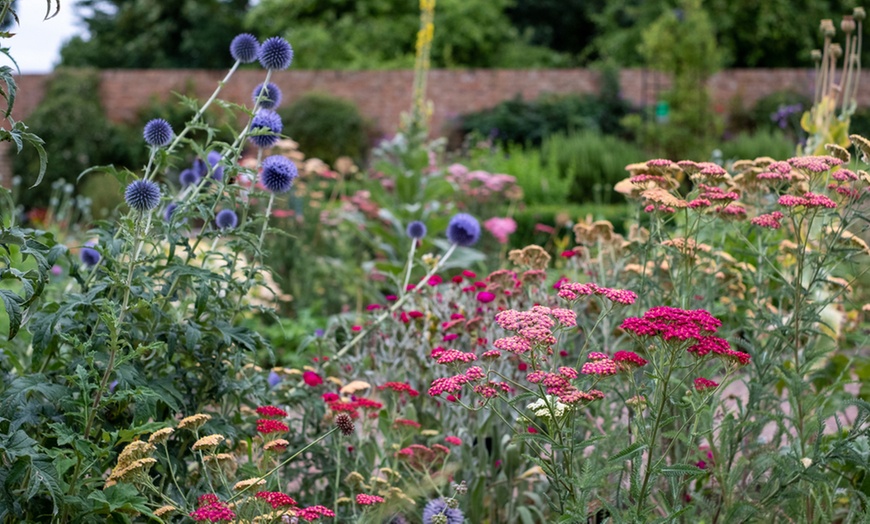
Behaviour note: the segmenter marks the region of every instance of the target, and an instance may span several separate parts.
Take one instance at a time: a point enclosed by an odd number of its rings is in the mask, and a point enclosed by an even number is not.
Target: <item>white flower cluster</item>
[[[566,411],[570,410],[570,406],[566,404],[559,402],[556,397],[547,394],[546,399],[542,398],[528,405],[527,408],[533,411],[535,415],[541,418],[551,418],[551,408],[554,410],[556,419],[565,416]]]

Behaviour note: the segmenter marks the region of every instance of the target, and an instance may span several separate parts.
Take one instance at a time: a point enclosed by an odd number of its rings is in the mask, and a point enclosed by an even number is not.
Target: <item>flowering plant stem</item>
[[[442,268],[447,259],[452,255],[458,245],[452,244],[444,254],[420,282],[411,290],[403,295],[386,311],[382,314],[371,324],[361,331],[351,340],[337,352],[334,358],[340,358],[375,328],[401,307],[405,303],[409,297],[414,295],[438,270]]]

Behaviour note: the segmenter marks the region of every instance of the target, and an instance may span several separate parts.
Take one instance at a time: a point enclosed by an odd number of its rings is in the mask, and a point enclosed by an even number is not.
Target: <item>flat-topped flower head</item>
[[[274,155],[264,159],[261,178],[263,186],[272,193],[284,193],[290,189],[294,179],[298,177],[298,170],[295,164],[286,157],[278,155]]]
[[[158,118],[150,120],[144,127],[143,136],[147,144],[156,147],[164,147],[170,144],[174,133],[169,123],[163,119]]]
[[[471,215],[464,213],[460,213],[453,216],[448,224],[447,233],[447,237],[450,242],[461,247],[467,247],[475,244],[479,239],[481,230],[479,222]]]
[[[411,239],[419,240],[425,237],[427,232],[427,229],[424,223],[420,221],[413,221],[407,225],[406,233]]]
[[[234,229],[238,224],[238,217],[236,213],[232,210],[228,209],[224,209],[217,213],[215,220],[216,224],[220,230]]]
[[[701,377],[697,377],[699,378],[694,379],[694,387],[696,391],[702,392],[711,389],[717,388],[719,384],[711,380]]]
[[[286,69],[291,65],[294,54],[292,47],[284,38],[276,36],[268,39],[260,46],[259,55],[259,60],[261,64],[265,69],[276,70],[282,70]]]
[[[243,63],[249,63],[256,60],[260,51],[260,45],[257,39],[254,35],[245,33],[235,36],[230,45],[230,52],[232,57],[236,60]]]
[[[282,92],[276,84],[270,82],[267,84],[260,84],[252,91],[252,100],[254,104],[259,104],[259,107],[263,109],[273,109],[281,104],[282,96]]]
[[[145,180],[136,180],[127,186],[125,193],[125,200],[129,207],[138,211],[143,212],[151,210],[157,207],[159,203],[161,195],[161,191],[156,183]]]
[[[251,131],[263,133],[250,136],[249,140],[258,147],[264,149],[274,146],[279,139],[279,135],[283,129],[283,124],[281,118],[276,112],[266,109],[261,109],[254,117],[251,124]]]

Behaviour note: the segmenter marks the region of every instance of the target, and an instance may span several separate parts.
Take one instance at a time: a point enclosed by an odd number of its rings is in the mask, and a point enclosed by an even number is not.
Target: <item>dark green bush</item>
[[[319,158],[330,164],[338,157],[349,156],[359,163],[364,161],[368,153],[370,137],[373,133],[373,126],[363,117],[355,104],[349,101],[326,94],[318,93],[308,93],[287,107],[278,110],[284,124],[284,134],[299,143],[299,149],[309,157]]]
[[[622,202],[621,197],[613,191],[613,185],[627,177],[626,165],[644,160],[648,157],[643,151],[633,144],[616,137],[592,132],[584,132],[579,134],[567,135],[558,134],[548,138],[542,145],[543,158],[550,162],[555,162],[558,171],[562,177],[573,179],[569,191],[569,200],[573,202],[586,202],[607,203]]]
[[[721,144],[720,149],[722,156],[725,160],[752,159],[763,156],[768,156],[780,160],[788,159],[796,154],[796,144],[781,131],[774,129],[764,129],[749,133],[745,132],[739,133],[736,137]]]
[[[98,96],[100,81],[99,72],[91,69],[57,69],[50,80],[44,99],[27,120],[32,132],[43,138],[50,162],[43,182],[35,188],[22,190],[18,201],[26,207],[46,206],[50,197],[52,182],[59,179],[74,183],[81,172],[92,166],[108,164],[133,165],[136,156],[127,145],[129,133],[108,121]],[[22,178],[22,187],[28,188],[35,182],[38,171],[38,158],[34,149],[26,148],[13,161],[13,172]]]

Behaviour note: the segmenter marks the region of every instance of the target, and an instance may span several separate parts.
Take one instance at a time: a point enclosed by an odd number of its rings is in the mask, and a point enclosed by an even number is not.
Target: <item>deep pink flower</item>
[[[372,505],[382,503],[384,502],[384,498],[378,496],[366,494],[356,494],[356,500],[357,504],[365,506],[368,505]]]
[[[429,286],[436,286],[442,283],[443,281],[442,277],[438,275],[434,275],[429,278],[427,282]]]
[[[280,408],[273,406],[261,406],[256,409],[256,411],[259,415],[267,417],[287,417],[288,413]]]
[[[264,434],[268,434],[278,432],[285,432],[289,431],[289,427],[285,424],[279,421],[271,419],[258,419],[257,422],[257,432]]]
[[[517,224],[515,220],[511,218],[504,218],[494,217],[485,221],[483,225],[497,240],[500,243],[504,244],[508,242],[508,236],[516,231],[517,227]]]
[[[445,441],[450,444],[457,446],[459,446],[462,444],[462,440],[459,438],[455,436],[449,436],[445,438]]]
[[[312,371],[305,371],[303,374],[303,380],[305,384],[311,387],[315,387],[323,383],[323,379],[316,373]]]
[[[705,391],[709,389],[715,389],[719,384],[715,382],[702,377],[699,377],[694,380],[694,387],[697,391],[701,392]]]
[[[281,492],[276,492],[260,491],[254,496],[267,502],[275,509],[286,506],[294,506],[298,503],[291,497]]]
[[[487,291],[483,291],[477,294],[477,301],[484,303],[488,303],[493,301],[497,297],[492,293]]]

